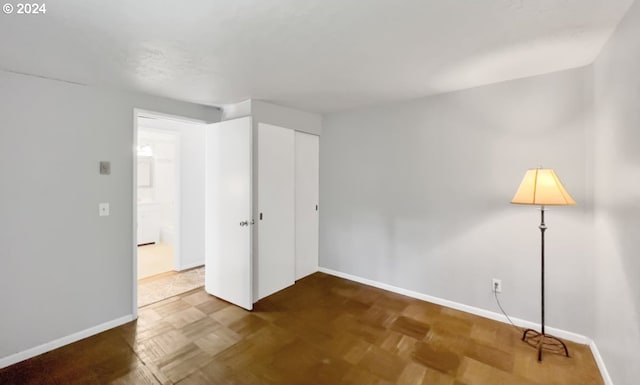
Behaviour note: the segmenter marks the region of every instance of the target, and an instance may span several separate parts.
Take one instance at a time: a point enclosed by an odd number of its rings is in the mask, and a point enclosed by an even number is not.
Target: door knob
[[[248,221],[245,220],[245,221],[240,222],[240,226],[248,226]]]

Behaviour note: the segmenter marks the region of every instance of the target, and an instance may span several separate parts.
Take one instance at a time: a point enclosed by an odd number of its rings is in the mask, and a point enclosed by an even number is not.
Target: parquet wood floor
[[[535,350],[521,341],[519,333],[508,325],[320,273],[316,273],[257,303],[253,312],[248,312],[213,297],[199,289],[141,308],[138,320],[1,370],[0,383],[34,384],[91,383],[130,384],[229,384],[233,383],[268,384],[368,384],[387,383],[410,384],[574,384],[603,384],[602,379],[588,346],[568,342],[571,358],[546,354],[543,363],[537,363]]]

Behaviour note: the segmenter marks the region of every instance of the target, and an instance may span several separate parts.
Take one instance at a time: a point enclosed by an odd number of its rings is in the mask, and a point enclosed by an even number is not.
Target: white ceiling
[[[220,105],[254,98],[315,112],[328,112],[445,92],[586,65],[592,62],[633,0],[191,0],[187,1],[129,0],[48,0],[46,15],[0,15],[0,69],[107,87],[125,88],[197,103]]]

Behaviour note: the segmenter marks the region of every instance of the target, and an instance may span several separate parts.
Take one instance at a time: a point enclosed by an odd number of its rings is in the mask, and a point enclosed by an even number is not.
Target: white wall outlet
[[[492,281],[492,291],[494,291],[497,293],[501,293],[502,291],[502,281],[499,279],[493,278]]]
[[[99,203],[99,216],[109,216],[110,214],[110,210],[109,203]]]

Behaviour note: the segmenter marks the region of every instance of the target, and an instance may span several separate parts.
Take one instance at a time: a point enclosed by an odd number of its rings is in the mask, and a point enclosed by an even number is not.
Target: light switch
[[[110,214],[110,212],[109,203],[99,203],[99,216],[109,216]]]

